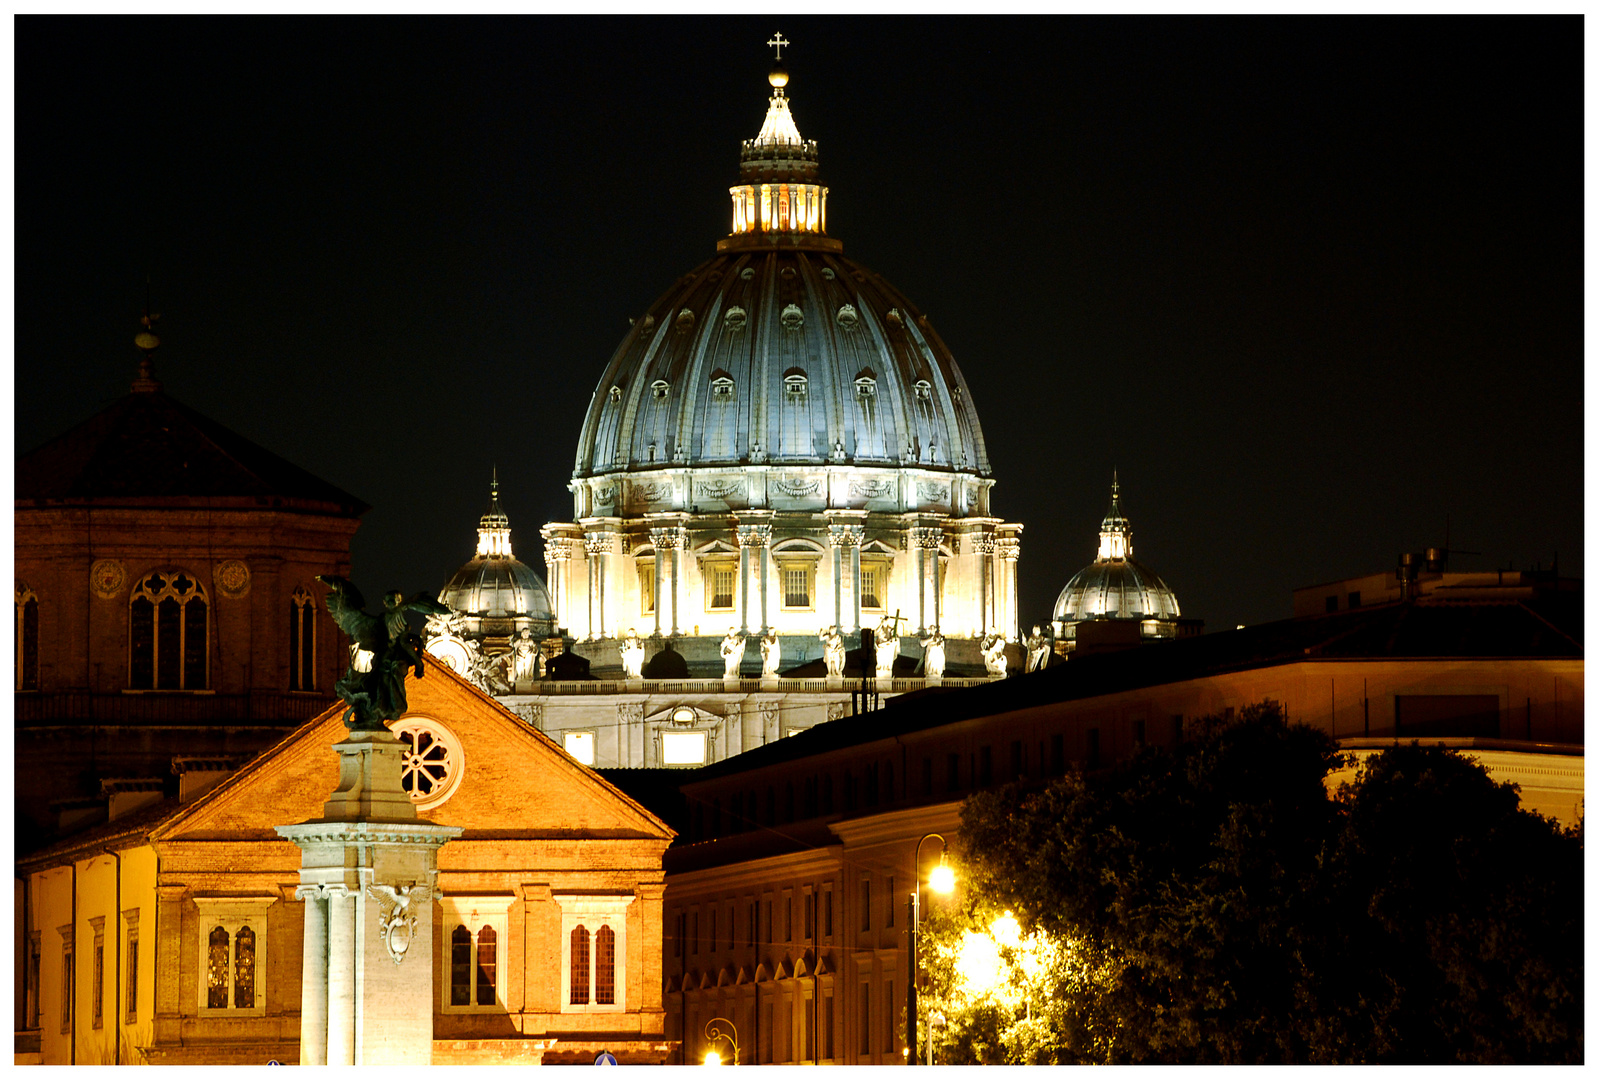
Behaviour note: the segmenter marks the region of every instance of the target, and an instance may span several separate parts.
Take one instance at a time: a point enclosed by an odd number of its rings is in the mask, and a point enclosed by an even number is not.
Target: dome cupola
[[[508,638],[521,629],[530,629],[535,637],[545,637],[554,630],[552,607],[543,581],[535,571],[514,557],[508,520],[499,503],[497,473],[491,482],[490,503],[480,520],[476,553],[450,580],[439,595],[439,600],[467,620],[462,630],[471,638]]]
[[[1131,527],[1119,504],[1119,481],[1113,477],[1111,503],[1101,524],[1099,547],[1095,561],[1075,574],[1057,598],[1053,614],[1057,640],[1065,639],[1068,643],[1075,637],[1075,625],[1087,621],[1112,620],[1143,622],[1143,637],[1175,637],[1181,614],[1176,596],[1153,570],[1133,559]]]

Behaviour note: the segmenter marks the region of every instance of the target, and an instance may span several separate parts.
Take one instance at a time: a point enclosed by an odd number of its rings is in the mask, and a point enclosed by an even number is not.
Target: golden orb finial
[[[160,338],[154,333],[155,323],[160,319],[159,314],[147,313],[140,319],[144,329],[135,336],[134,344],[144,354],[140,362],[138,374],[132,386],[134,392],[153,392],[160,389],[160,383],[153,376],[153,352],[160,346]]]
[[[769,75],[769,82],[772,87],[780,89],[786,86],[789,76],[785,69],[779,64],[773,66],[773,68]]]

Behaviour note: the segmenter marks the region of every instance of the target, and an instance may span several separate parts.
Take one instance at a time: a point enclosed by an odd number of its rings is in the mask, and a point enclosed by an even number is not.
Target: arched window
[[[132,689],[198,690],[206,688],[208,665],[208,605],[202,588],[189,574],[180,570],[163,570],[149,575],[134,589],[130,602],[130,639],[129,684]]]
[[[477,1005],[495,1005],[496,974],[497,968],[497,934],[492,926],[485,925],[479,930],[477,945],[476,984]]]
[[[595,936],[595,1003],[599,1005],[608,1005],[615,1004],[615,934],[609,925],[601,925]]]
[[[316,601],[310,592],[302,586],[295,589],[289,598],[289,637],[288,641],[289,687],[290,691],[308,691],[316,689],[315,645],[316,641],[315,625]]]
[[[456,1006],[471,1005],[472,961],[471,956],[473,943],[471,932],[463,925],[457,925],[451,936],[450,1003]]]
[[[571,936],[571,969],[569,1003],[573,1005],[585,1005],[589,1003],[590,993],[590,934],[586,927],[580,924],[572,929]]]
[[[39,601],[28,585],[19,581],[15,585],[14,593],[16,612],[16,678],[15,689],[19,691],[38,690]]]
[[[238,931],[235,941],[234,1007],[238,1009],[253,1009],[255,1004],[256,943],[255,933],[248,925]]]
[[[216,926],[211,930],[208,938],[207,1001],[209,1008],[219,1009],[228,1008],[230,935],[224,927]]]

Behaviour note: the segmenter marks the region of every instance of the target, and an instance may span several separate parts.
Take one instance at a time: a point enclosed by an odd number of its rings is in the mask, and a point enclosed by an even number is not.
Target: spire
[[[481,557],[513,558],[508,519],[499,505],[498,495],[497,464],[491,474],[490,504],[487,510],[480,520],[477,555]]]
[[[1123,514],[1119,504],[1119,479],[1114,468],[1111,501],[1101,527],[1098,560],[1124,560],[1131,557],[1132,551],[1130,524]]]

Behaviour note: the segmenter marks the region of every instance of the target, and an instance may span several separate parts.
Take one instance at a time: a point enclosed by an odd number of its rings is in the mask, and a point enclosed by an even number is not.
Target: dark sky
[[[538,525],[571,517],[568,482],[583,413],[608,359],[635,317],[727,234],[739,140],[755,136],[765,112],[769,36],[782,29],[796,124],[819,143],[832,235],[926,311],[966,372],[994,462],[996,513],[1023,524],[1022,619],[1041,622],[1069,576],[1093,557],[1113,467],[1119,470],[1137,552],[1211,630],[1287,616],[1293,587],[1390,568],[1401,551],[1450,541],[1460,569],[1549,564],[1582,575],[1583,36],[1581,18],[716,18],[662,19],[17,18],[16,23],[16,451],[28,450],[126,394],[139,357],[131,342],[150,274],[163,340],[156,367],[168,393],[373,504],[354,542],[354,577],[367,591],[437,589],[469,555],[496,461],[519,555],[543,573]]]

